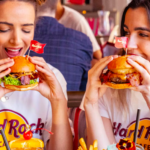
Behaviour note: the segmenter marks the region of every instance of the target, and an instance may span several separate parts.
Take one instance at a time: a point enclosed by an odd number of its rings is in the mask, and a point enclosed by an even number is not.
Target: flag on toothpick
[[[35,52],[40,54],[44,53],[44,48],[46,44],[43,44],[38,42],[34,40],[32,40],[30,44],[30,49],[28,50],[31,50]]]
[[[115,47],[118,48],[127,48],[128,42],[128,37],[115,37]]]

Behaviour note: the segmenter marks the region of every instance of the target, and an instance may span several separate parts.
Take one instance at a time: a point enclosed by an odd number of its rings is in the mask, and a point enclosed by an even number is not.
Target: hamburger
[[[3,81],[5,88],[18,91],[25,91],[30,90],[37,86],[38,84],[38,80],[37,82],[38,77],[38,73],[35,69],[35,65],[29,61],[30,60],[26,57],[21,56],[18,56],[11,58],[14,59],[14,64],[11,68],[11,73],[4,77],[2,81]]]
[[[110,87],[116,89],[123,89],[128,88],[133,86],[137,86],[140,85],[140,75],[127,61],[127,57],[130,55],[125,55],[127,56],[124,56],[116,58],[109,63],[108,66],[108,70],[104,73],[101,74],[100,78],[102,83],[104,83]]]

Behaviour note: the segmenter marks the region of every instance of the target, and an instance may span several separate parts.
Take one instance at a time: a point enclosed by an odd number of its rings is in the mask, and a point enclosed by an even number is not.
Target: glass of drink
[[[32,138],[28,140],[23,139],[19,139],[11,141],[9,144],[11,150],[44,150],[44,144],[42,140],[36,138]]]
[[[136,150],[144,150],[144,147],[138,144],[135,144],[136,148]]]

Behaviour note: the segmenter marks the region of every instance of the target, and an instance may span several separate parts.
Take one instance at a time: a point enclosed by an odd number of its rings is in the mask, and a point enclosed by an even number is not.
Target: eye
[[[125,35],[129,35],[130,33],[128,31],[124,31]]]
[[[149,37],[147,34],[140,33],[138,34],[142,37]]]
[[[8,30],[0,30],[0,32],[4,32],[2,33],[9,31],[11,29],[6,29]]]
[[[21,30],[25,33],[30,33],[30,31],[26,30]]]

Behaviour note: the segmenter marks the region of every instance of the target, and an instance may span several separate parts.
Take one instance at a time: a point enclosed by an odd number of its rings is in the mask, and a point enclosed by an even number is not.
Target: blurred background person
[[[47,44],[44,49],[44,53],[42,54],[38,54],[33,52],[29,52],[31,56],[38,56],[43,57],[46,61],[47,62],[59,69],[64,76],[67,82],[67,90],[70,91],[85,91],[86,87],[87,79],[87,75],[88,71],[91,67],[91,63],[93,56],[92,44],[89,38],[84,34],[78,31],[68,28],[65,27],[61,24],[55,19],[55,9],[56,9],[55,5],[58,1],[57,0],[53,0],[54,8],[52,9],[50,5],[51,0],[47,0],[47,2],[43,5],[38,8],[38,21],[36,26],[34,40],[36,40],[40,42],[41,43],[45,43]]]
[[[107,64],[116,57],[109,56],[104,58],[93,67],[89,72],[89,73],[84,105],[87,122],[87,127],[88,143],[90,144],[93,140],[98,139],[99,144],[98,149],[101,150],[107,148],[107,146],[114,143],[118,143],[120,139],[125,138],[132,141],[134,136],[133,137],[133,133],[129,135],[126,131],[131,131],[131,127],[135,126],[137,110],[141,109],[139,128],[147,129],[150,125],[149,119],[150,113],[150,55],[149,51],[150,39],[150,0],[132,0],[127,7],[125,7],[122,17],[121,26],[121,36],[125,36],[128,37],[127,54],[127,61],[139,74],[139,82],[137,85],[138,78],[131,78],[129,79],[131,86],[126,90],[124,84],[120,84],[117,88],[117,84],[112,86],[119,89],[113,89],[103,84],[100,79],[100,75]],[[141,134],[137,139],[137,143],[143,146],[143,149],[148,150],[147,139],[145,135],[143,139]],[[133,72],[132,77],[136,77]],[[122,57],[120,63],[123,61]],[[124,130],[126,132],[121,132]]]
[[[71,28],[75,30],[79,31],[87,35],[90,39],[92,43],[93,49],[93,58],[92,65],[94,65],[96,61],[97,62],[100,58],[101,60],[102,55],[99,44],[98,43],[88,23],[85,18],[85,17],[75,10],[66,6],[63,6],[61,1],[59,0],[58,0],[56,12],[55,17],[58,21],[58,22],[62,24],[66,27]]]

